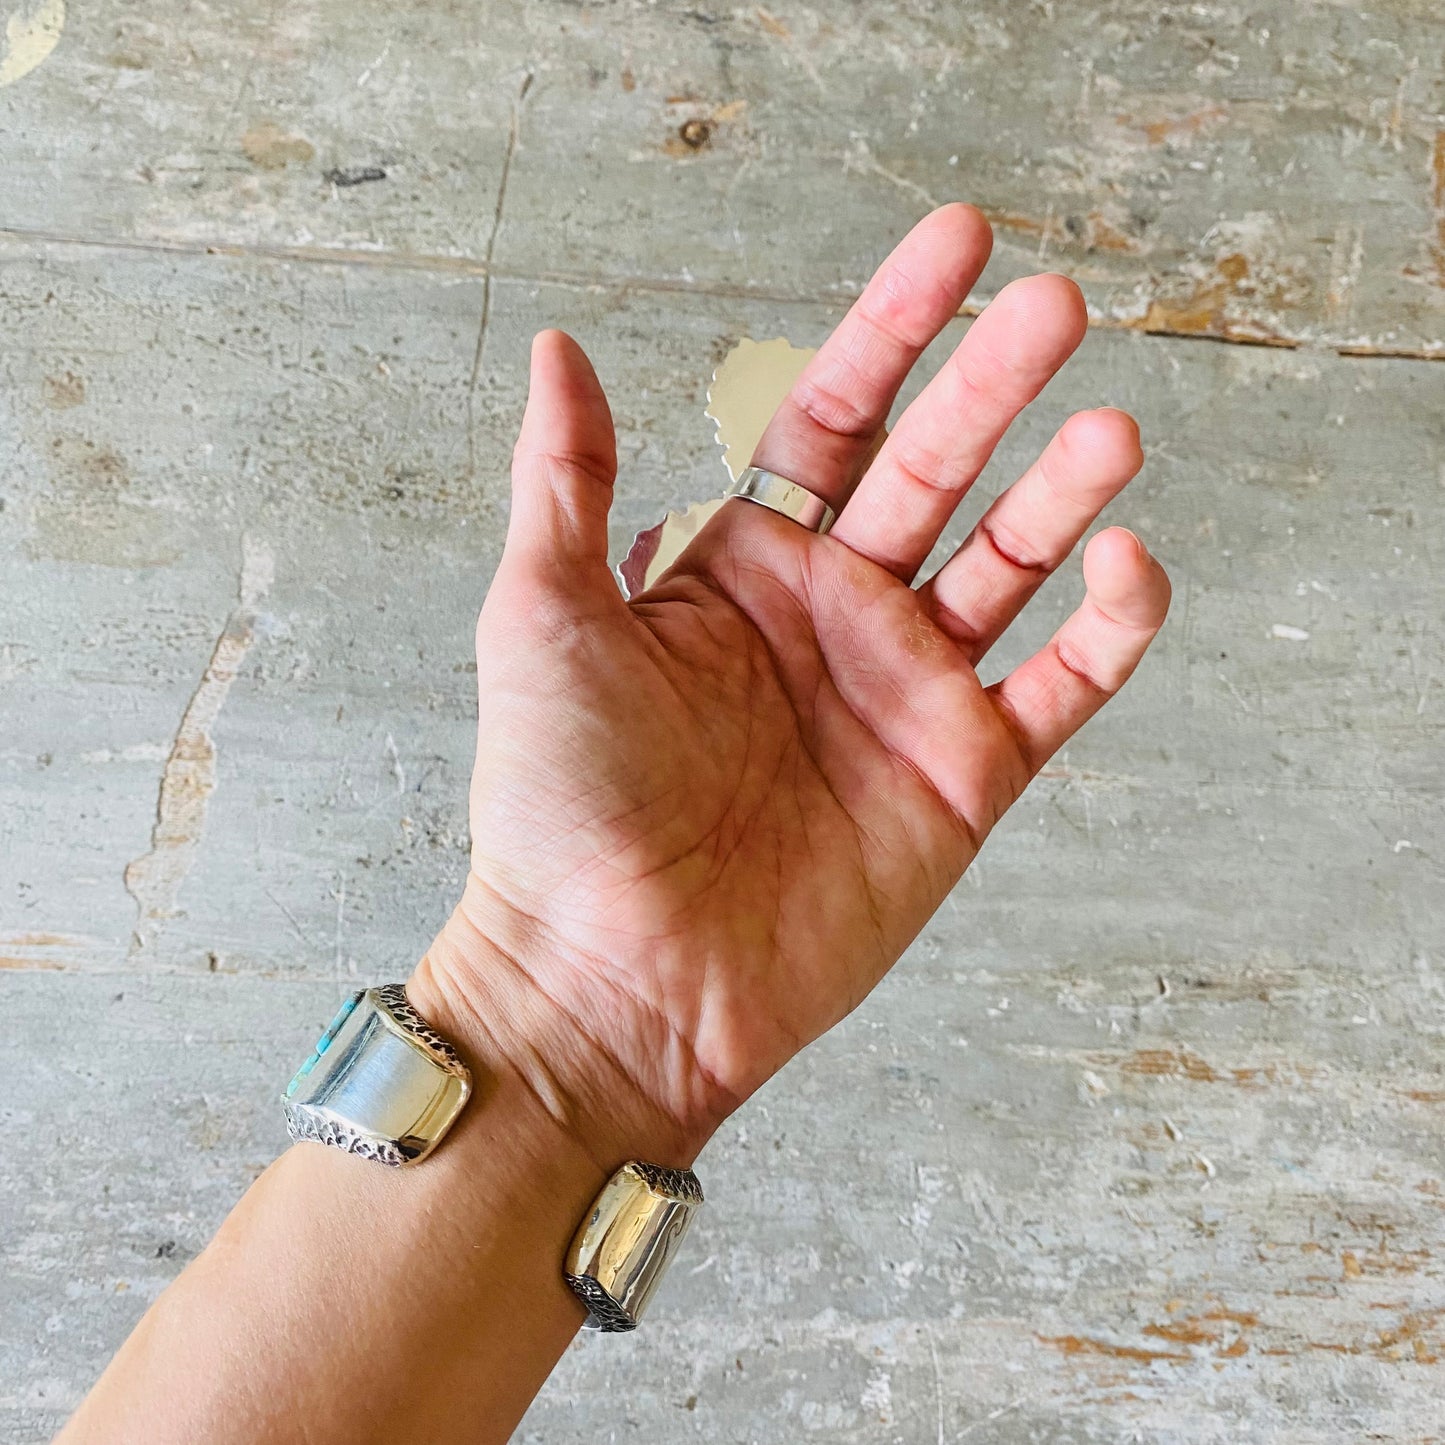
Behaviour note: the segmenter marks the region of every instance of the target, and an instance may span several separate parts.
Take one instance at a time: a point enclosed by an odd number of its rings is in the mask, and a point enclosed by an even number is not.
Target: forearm
[[[456,994],[451,974],[430,954],[407,987],[412,1005],[460,1048],[474,1072],[475,1094],[445,1142],[423,1165],[396,1171],[317,1144],[296,1144],[266,1171],[233,1211],[212,1243],[156,1302],[59,1439],[66,1445],[137,1440],[152,1445],[306,1440],[309,1444],[505,1441],[585,1317],[559,1271],[571,1235],[617,1159],[623,1133],[637,1129],[637,1153],[670,1145],[631,1122],[597,1140],[548,1072],[547,1059],[567,1055],[569,1074],[589,1070],[600,1096],[607,1090],[607,1064],[587,1065],[587,1054],[537,1000],[525,997],[511,965],[467,936],[468,964],[483,972],[499,1026],[494,1032]],[[433,951],[455,948],[451,925]],[[634,1117],[619,1106],[617,1122]]]

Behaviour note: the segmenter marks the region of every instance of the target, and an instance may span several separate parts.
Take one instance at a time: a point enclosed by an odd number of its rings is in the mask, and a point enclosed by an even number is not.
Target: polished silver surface
[[[827,533],[837,515],[823,500],[793,481],[766,470],[748,466],[726,494],[730,497],[739,497],[761,504],[795,521],[808,530],[820,533]]]
[[[454,1048],[424,1021],[409,1004],[401,983],[359,991],[349,997],[284,1091],[282,1101],[292,1139],[322,1142],[395,1167],[418,1162],[433,1150],[458,1116],[471,1091],[471,1075]]]
[[[691,1170],[675,1170],[633,1161],[621,1167],[601,1191],[573,1240],[564,1265],[564,1277],[589,1309],[585,1329],[618,1333],[635,1329],[703,1201],[701,1185]]]

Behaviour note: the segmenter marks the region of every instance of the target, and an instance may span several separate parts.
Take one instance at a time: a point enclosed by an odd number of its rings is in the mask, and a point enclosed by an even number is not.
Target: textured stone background
[[[547,1445],[678,1436],[721,1442],[1417,1442],[1445,1439],[1445,1168],[1442,1164],[1445,794],[1445,77],[1438,0],[851,4],[495,3],[73,4],[54,53],[17,76],[60,0],[0,4],[0,447],[0,1375],[0,1438],[47,1439],[135,1320],[284,1142],[274,1092],[352,982],[402,974],[444,915],[464,873],[474,614],[498,552],[529,335],[556,323],[587,343],[613,396],[624,456],[614,538],[724,479],[700,408],[710,367],[740,334],[817,344],[895,238],[937,199],[972,199],[996,220],[997,254],[977,304],[1014,274],[1054,267],[1084,285],[1096,325],[1080,359],[1003,446],[954,538],[1072,408],[1112,401],[1137,412],[1152,450],[1146,473],[1113,515],[1147,535],[1177,579],[1173,620],[1127,696],[1052,765],[886,985],[734,1120],[702,1161],[713,1205],[644,1334],[577,1345],[520,1432]],[[1049,586],[1010,656],[1036,643],[1078,596],[1074,569]]]

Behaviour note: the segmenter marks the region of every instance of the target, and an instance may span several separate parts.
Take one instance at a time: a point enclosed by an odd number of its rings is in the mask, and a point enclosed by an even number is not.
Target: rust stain
[[[1146,1363],[1162,1360],[1179,1363],[1187,1363],[1191,1358],[1190,1354],[1120,1345],[1097,1339],[1072,1335],[1053,1337],[1038,1335],[1039,1342],[1058,1348],[1065,1355],[1072,1356],[1086,1354]]]
[[[709,120],[702,118],[694,118],[683,122],[678,131],[678,138],[687,150],[695,151],[704,148],[709,142],[712,132],[712,125]]]
[[[1091,250],[1104,250],[1126,254],[1138,254],[1142,248],[1136,239],[1111,224],[1098,212],[1091,212],[1084,219],[1084,236],[1086,247]]]
[[[993,227],[1061,246],[1080,245],[1087,251],[1101,250],[1127,254],[1137,254],[1143,249],[1138,241],[1114,225],[1098,210],[1081,217],[1062,218],[1050,215],[1041,218],[1021,212],[996,207],[980,206],[979,208]]]
[[[1122,1072],[1157,1077],[1184,1077],[1201,1082],[1222,1082],[1225,1078],[1202,1058],[1186,1049],[1150,1049],[1136,1051],[1119,1065]]]
[[[791,33],[787,25],[762,7],[756,7],[756,13],[760,23],[765,31],[776,38],[785,39],[791,39]]]
[[[1037,1336],[1041,1342],[1051,1345],[1066,1355],[1091,1355],[1149,1365],[1160,1360],[1179,1363],[1194,1359],[1195,1348],[1209,1350],[1217,1360],[1235,1359],[1247,1354],[1251,1347],[1246,1333],[1259,1325],[1259,1317],[1253,1312],[1230,1309],[1218,1299],[1212,1299],[1203,1309],[1186,1314],[1184,1301],[1172,1300],[1165,1306],[1171,1318],[1164,1322],[1146,1324],[1141,1331],[1144,1337],[1184,1349],[1154,1348],[1117,1344],[1092,1337],[1069,1335],[1055,1337]]]
[[[992,226],[1046,239],[1051,242],[1061,242],[1067,239],[1067,233],[1062,222],[1051,216],[1040,219],[1018,212],[992,207],[980,206],[979,208]]]
[[[1177,1344],[1217,1347],[1214,1352],[1224,1358],[1235,1358],[1247,1352],[1248,1346],[1243,1333],[1259,1325],[1259,1317],[1253,1312],[1232,1310],[1217,1302],[1209,1308],[1192,1314],[1183,1314],[1183,1301],[1173,1300],[1165,1307],[1173,1318],[1164,1323],[1151,1323],[1142,1329],[1144,1335]],[[1234,1336],[1227,1345],[1224,1341],[1227,1333]]]
[[[1218,1331],[1210,1329],[1196,1321],[1186,1320],[1167,1324],[1150,1324],[1144,1327],[1142,1333],[1150,1337],[1163,1339],[1175,1343],[1191,1345],[1207,1344],[1218,1338]]]
[[[1311,1081],[1319,1075],[1318,1070],[1305,1065],[1284,1066],[1273,1064],[1220,1069],[1186,1048],[1139,1049],[1121,1060],[1117,1055],[1097,1054],[1090,1057],[1100,1067],[1117,1067],[1122,1073],[1153,1077],[1187,1079],[1196,1082],[1233,1084],[1245,1088],[1261,1087],[1266,1084],[1281,1085]]]
[[[1395,359],[1429,361],[1445,361],[1445,343],[1426,343],[1416,346],[1399,347],[1375,345],[1364,343],[1351,343],[1335,347],[1335,353],[1340,356],[1373,359]]]
[[[1130,113],[1119,114],[1116,119],[1121,125],[1141,131],[1150,146],[1159,146],[1174,141],[1189,141],[1228,118],[1226,109],[1218,104],[1210,104],[1182,115],[1168,116],[1146,121]]]
[[[0,969],[20,971],[64,971],[65,966],[58,962],[46,960],[39,960],[0,956]]]
[[[1372,1339],[1349,1342],[1329,1341],[1308,1341],[1306,1346],[1309,1350],[1346,1356],[1366,1356],[1392,1363],[1438,1364],[1445,1355],[1445,1340],[1440,1339],[1440,1323],[1445,1310],[1406,1312],[1394,1328],[1381,1331]]]
[[[1390,1251],[1383,1243],[1377,1250],[1367,1251],[1343,1250],[1340,1255],[1343,1279],[1356,1279],[1389,1275],[1399,1276],[1419,1274],[1431,1258],[1429,1250]]]
[[[0,937],[0,943],[7,947],[22,948],[47,947],[66,947],[75,944],[77,940],[63,935],[44,932],[27,932]]]
[[[695,115],[682,121],[673,135],[669,136],[662,146],[663,152],[675,158],[687,158],[709,148],[718,127],[739,121],[748,105],[747,99],[736,99],[716,106],[708,115]],[[670,97],[667,104],[683,103],[696,104],[696,98]]]
[[[1236,251],[1214,261],[1212,273],[1196,283],[1193,292],[1182,297],[1155,296],[1142,316],[1124,321],[1123,326],[1153,334],[1205,337],[1239,343],[1295,349],[1299,340],[1285,336],[1259,319],[1237,316],[1233,310],[1250,299],[1276,308],[1292,301],[1289,278],[1277,275],[1256,276],[1248,256]]]

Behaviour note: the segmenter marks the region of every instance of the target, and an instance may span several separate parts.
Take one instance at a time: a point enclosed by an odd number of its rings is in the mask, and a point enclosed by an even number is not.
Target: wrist
[[[538,1127],[552,1133],[557,1147],[585,1155],[604,1178],[630,1158],[677,1168],[690,1166],[717,1124],[704,1112],[678,1111],[623,1061],[635,1052],[626,1009],[583,1007],[562,980],[573,967],[542,946],[495,899],[482,897],[483,888],[471,878],[466,895],[417,966],[406,986],[411,1005],[458,1048],[474,1074],[474,1097],[467,1112],[486,1110],[488,1098],[499,1089],[537,1111]],[[605,1016],[610,1036],[598,1025]]]

